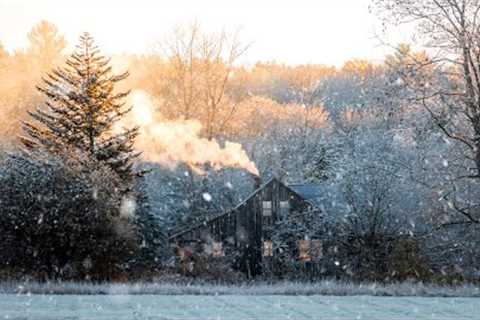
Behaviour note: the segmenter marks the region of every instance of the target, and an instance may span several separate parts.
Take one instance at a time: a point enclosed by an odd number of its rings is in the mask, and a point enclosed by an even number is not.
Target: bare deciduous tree
[[[203,33],[198,24],[194,24],[188,28],[177,28],[172,36],[161,44],[164,54],[169,62],[169,68],[161,90],[164,96],[165,112],[169,117],[200,120],[204,126],[206,138],[212,139],[223,132],[235,113],[235,104],[229,100],[226,94],[235,64],[248,47],[242,44],[238,38],[238,32],[230,34],[224,31],[218,34]]]
[[[480,178],[480,23],[479,19],[480,1],[476,0],[426,0],[422,1],[408,0],[373,0],[374,5],[384,14],[386,21],[400,24],[405,23],[415,23],[425,46],[436,52],[433,59],[421,61],[417,61],[416,70],[424,70],[428,68],[430,72],[422,72],[420,77],[407,78],[406,84],[415,89],[415,101],[426,109],[442,133],[457,145],[459,157],[463,160],[456,165],[463,168],[462,173],[455,172],[456,177],[453,182],[466,179],[471,181],[461,183],[477,183]],[[477,201],[462,201],[456,196],[449,200],[449,204],[456,212],[461,214],[462,219],[449,222],[455,224],[480,224],[480,217]]]

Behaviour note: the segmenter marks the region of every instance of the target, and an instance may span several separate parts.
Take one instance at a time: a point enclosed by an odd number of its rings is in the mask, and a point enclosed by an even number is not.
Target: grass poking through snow
[[[138,295],[142,294],[153,295],[327,295],[342,296],[359,295],[382,296],[412,296],[435,297],[480,297],[480,287],[473,285],[449,286],[443,286],[409,282],[390,284],[367,283],[361,284],[325,280],[312,283],[295,282],[263,283],[265,282],[240,284],[235,285],[172,283],[159,282],[118,284],[112,283],[95,284],[89,283],[57,282],[38,283],[34,282],[5,282],[0,284],[0,294],[64,294],[87,295]]]

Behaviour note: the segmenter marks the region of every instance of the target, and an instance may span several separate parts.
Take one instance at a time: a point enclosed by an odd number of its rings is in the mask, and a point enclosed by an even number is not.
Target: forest
[[[272,176],[287,184],[307,183],[317,185],[322,196],[319,212],[306,212],[303,221],[286,219],[275,223],[275,249],[280,253],[287,244],[300,240],[299,235],[322,239],[327,263],[321,277],[360,281],[371,280],[385,282],[409,280],[446,283],[475,282],[480,281],[480,99],[480,25],[478,19],[479,1],[438,1],[374,0],[371,7],[389,25],[415,22],[423,47],[418,51],[409,43],[395,44],[380,63],[356,58],[339,67],[315,64],[289,65],[274,62],[238,63],[250,46],[238,32],[208,32],[197,23],[177,27],[148,53],[103,55],[102,44],[94,41],[95,32],[82,34],[77,43],[67,43],[61,29],[46,20],[32,26],[26,47],[8,51],[0,45],[0,279],[119,281],[147,279],[181,273],[174,265],[175,255],[168,241],[168,234],[233,208],[254,190],[256,175],[265,181]],[[243,278],[223,260],[194,277],[225,280]],[[299,261],[281,253],[282,273],[263,275],[269,279],[300,279]]]

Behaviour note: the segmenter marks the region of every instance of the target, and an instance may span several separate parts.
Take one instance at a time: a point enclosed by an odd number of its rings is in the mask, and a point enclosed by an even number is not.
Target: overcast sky
[[[43,19],[49,20],[57,25],[61,32],[65,34],[70,45],[74,45],[81,32],[88,31],[93,34],[100,45],[107,53],[126,52],[142,52],[150,49],[155,42],[163,38],[176,26],[197,21],[207,30],[234,30],[241,27],[241,40],[253,44],[243,59],[246,64],[258,61],[275,61],[290,64],[317,63],[340,65],[352,58],[364,58],[379,62],[389,49],[380,45],[375,35],[381,33],[380,21],[369,12],[370,0],[174,0],[170,1],[154,0],[0,0],[0,40],[8,50],[25,46],[27,40],[26,35],[33,25]],[[388,42],[409,41],[406,34],[394,34],[387,37]]]

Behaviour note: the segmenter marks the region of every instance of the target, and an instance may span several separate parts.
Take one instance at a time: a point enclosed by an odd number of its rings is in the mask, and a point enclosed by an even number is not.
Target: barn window
[[[310,251],[310,247],[311,243],[310,240],[299,240],[298,242],[299,256],[299,260],[304,261],[311,261]]]
[[[263,242],[263,256],[266,257],[272,257],[273,255],[273,242],[269,240]]]
[[[222,242],[213,242],[212,249],[212,255],[215,257],[220,257],[224,256],[223,246]]]
[[[321,240],[316,239],[311,241],[311,249],[310,251],[312,258],[316,260],[317,259],[321,258],[323,255],[323,245]]]
[[[272,202],[270,201],[263,201],[262,206],[262,208],[263,216],[268,217],[272,216]]]
[[[281,217],[287,217],[289,215],[290,209],[290,205],[289,201],[280,201],[280,211]]]

